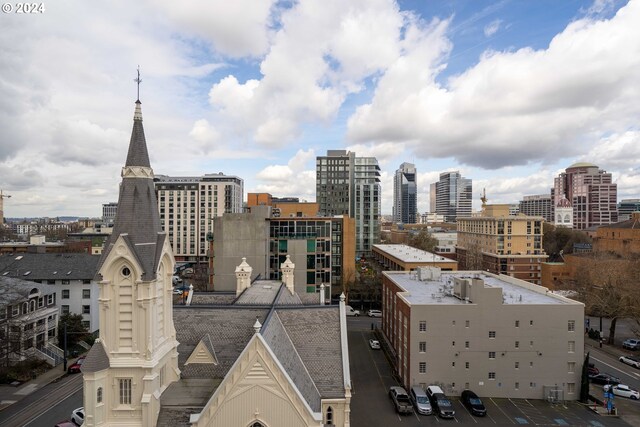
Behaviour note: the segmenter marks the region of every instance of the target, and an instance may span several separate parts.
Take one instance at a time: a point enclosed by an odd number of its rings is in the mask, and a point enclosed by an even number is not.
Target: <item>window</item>
[[[98,403],[102,403],[103,393],[102,388],[100,387],[98,387],[96,394],[96,402]]]
[[[465,369],[469,369],[470,365],[470,364],[469,362],[465,362]]]
[[[568,362],[568,373],[574,373],[575,371],[575,362]]]
[[[61,308],[61,314],[68,314],[70,311],[69,305],[62,305]]]
[[[515,369],[519,369],[519,363],[517,360],[515,363]]]
[[[575,383],[567,383],[567,390],[569,394],[574,394],[575,392]]]
[[[468,328],[470,327],[470,322],[471,321],[467,320],[465,322],[465,327]]]
[[[575,341],[569,341],[568,344],[568,352],[571,353],[575,352]]]
[[[515,341],[515,348],[519,348],[520,346],[519,345],[519,341]]]
[[[530,320],[529,324],[531,325],[529,326],[533,326],[533,320]]]
[[[455,367],[455,362],[456,361],[452,362],[452,367]]]
[[[455,346],[455,341],[452,341],[452,346]]]
[[[426,373],[426,362],[419,362],[419,373],[423,374]]]
[[[575,332],[575,320],[569,320],[568,323],[568,332]]]
[[[91,297],[91,290],[89,289],[83,289],[82,294],[82,298],[85,299],[90,299]]]
[[[421,353],[425,353],[426,351],[426,342],[419,342],[419,352]]]
[[[514,386],[515,391],[516,390],[519,390],[519,382],[516,382]]]
[[[469,347],[470,343],[469,341],[465,341],[465,348],[468,349]]]
[[[422,332],[426,332],[426,321],[420,321],[419,324],[419,331]]]
[[[329,406],[327,409],[326,414],[326,424],[329,425],[333,425],[333,411],[332,407]]]
[[[495,372],[489,372],[488,375],[488,379],[493,380],[495,380],[496,376]]]
[[[69,299],[70,295],[70,290],[66,289],[63,289],[61,292],[61,298],[64,299]]]
[[[495,359],[496,353],[494,351],[490,351],[492,352],[489,352],[489,359]]]
[[[496,336],[496,332],[494,331],[489,331],[489,338],[495,338]]]
[[[90,305],[83,305],[82,308],[82,313],[85,314],[90,314]]]
[[[128,378],[119,379],[119,401],[120,405],[131,405],[131,391],[132,379]]]
[[[66,279],[62,279],[64,280],[61,280],[61,282],[63,285],[67,285],[70,284],[70,280]]]
[[[535,388],[536,387],[536,383],[534,382],[530,382],[530,385],[528,385],[532,388]]]
[[[515,323],[515,327],[518,328],[519,328],[519,320],[516,320]]]

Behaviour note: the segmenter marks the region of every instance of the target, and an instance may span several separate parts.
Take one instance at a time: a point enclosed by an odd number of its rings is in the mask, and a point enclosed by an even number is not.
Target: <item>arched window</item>
[[[29,306],[29,311],[32,312],[36,310],[36,301],[37,300],[33,299],[29,301],[30,308]]]
[[[332,407],[329,406],[327,409],[326,414],[326,424],[329,425],[333,425],[333,411]]]
[[[561,214],[558,214],[557,218],[557,222],[559,223],[562,223],[562,218]]]
[[[22,305],[22,314],[27,314],[28,312],[28,306],[27,302],[24,302]]]
[[[255,421],[257,422],[252,423],[250,427],[265,427],[262,423]]]
[[[567,223],[570,223],[570,217],[568,214],[565,216],[565,221],[563,222]]]
[[[102,403],[103,396],[103,392],[102,387],[98,387],[96,394],[96,399],[97,403]]]

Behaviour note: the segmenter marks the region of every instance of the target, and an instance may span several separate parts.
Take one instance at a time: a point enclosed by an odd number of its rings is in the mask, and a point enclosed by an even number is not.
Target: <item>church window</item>
[[[326,414],[326,424],[329,425],[333,425],[333,411],[332,407],[329,406],[327,409]]]
[[[121,272],[124,277],[126,277],[130,276],[131,272],[129,268],[128,267],[124,267]]]
[[[119,381],[119,403],[122,405],[131,405],[131,392],[132,378],[120,378]]]
[[[250,427],[265,427],[262,423],[258,422],[254,422]]]
[[[102,403],[103,393],[102,387],[98,387],[96,394],[96,399],[97,403]]]

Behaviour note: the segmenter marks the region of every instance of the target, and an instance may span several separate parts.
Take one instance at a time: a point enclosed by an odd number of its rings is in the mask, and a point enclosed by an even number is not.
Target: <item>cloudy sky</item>
[[[102,203],[117,201],[117,192],[132,125],[138,64],[142,74],[141,96],[145,130],[154,173],[176,176],[193,176],[219,172],[244,178],[245,192],[268,192],[276,196],[296,196],[308,201],[315,201],[315,157],[331,149],[344,149],[379,159],[382,171],[383,213],[391,213],[392,175],[402,162],[415,162],[419,173],[419,211],[428,211],[429,187],[442,171],[457,170],[473,180],[476,208],[483,187],[491,203],[515,203],[524,195],[548,193],[555,175],[576,161],[589,161],[614,174],[619,198],[640,198],[640,0],[433,1],[419,0],[201,0],[157,0],[93,2],[56,0],[44,2],[45,11],[31,14],[2,13],[0,39],[0,188],[13,197],[5,200],[5,217],[100,216]]]

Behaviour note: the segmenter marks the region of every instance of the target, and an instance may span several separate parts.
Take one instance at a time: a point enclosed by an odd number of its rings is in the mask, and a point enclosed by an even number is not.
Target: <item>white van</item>
[[[345,306],[346,310],[346,316],[359,316],[360,314],[359,310],[354,310],[350,305],[347,305]]]

